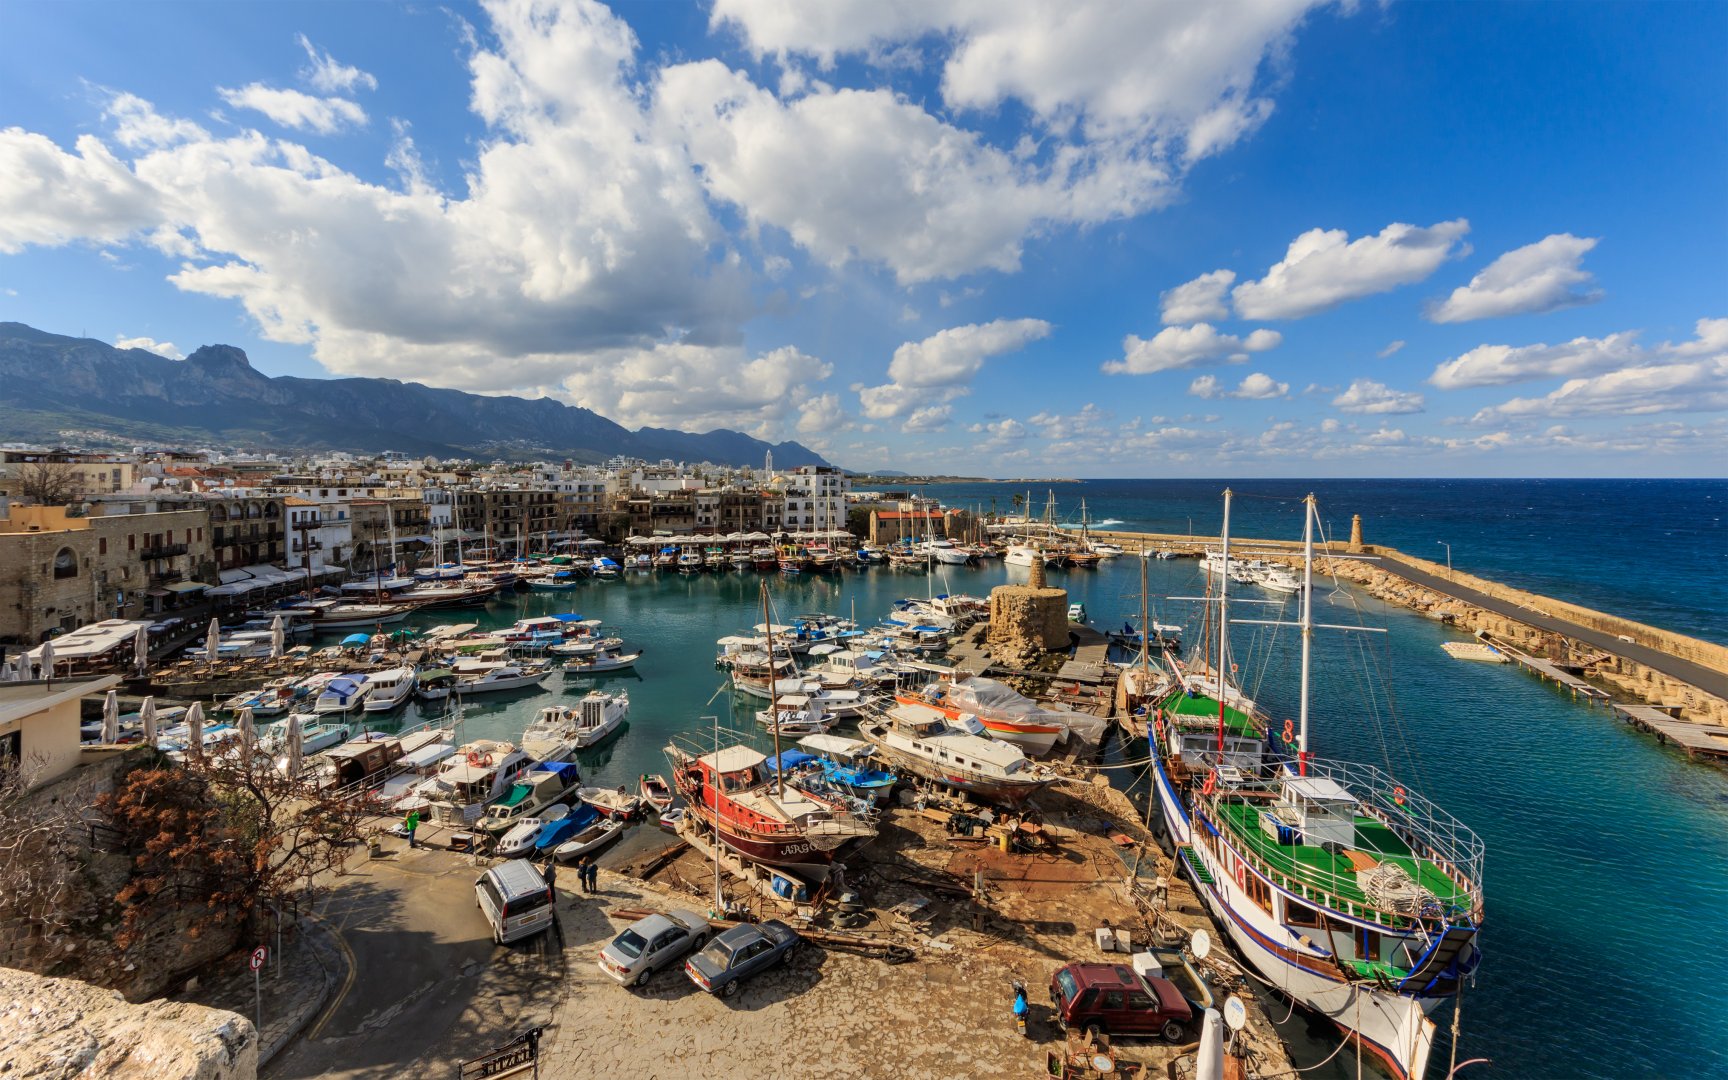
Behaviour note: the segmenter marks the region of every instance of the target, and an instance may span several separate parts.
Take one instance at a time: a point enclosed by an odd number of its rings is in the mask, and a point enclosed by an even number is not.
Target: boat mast
[[[719,741],[719,722],[717,712],[714,717],[714,750],[716,766],[713,782],[709,786],[714,791],[713,814],[713,857],[715,917],[720,918],[725,916],[725,907],[721,879],[720,850],[722,841],[719,827],[720,809],[718,766],[720,748]]]
[[[1219,596],[1217,678],[1219,707],[1217,737],[1219,764],[1223,764],[1225,725],[1225,676],[1228,654],[1228,599],[1230,535],[1229,528],[1232,491],[1226,488],[1223,494],[1224,501],[1221,537],[1222,571],[1220,575]]]
[[[1317,511],[1315,494],[1310,493],[1304,501],[1305,506],[1303,567],[1304,571],[1300,624],[1301,632],[1300,691],[1298,741],[1298,763],[1299,775],[1305,775],[1308,756],[1311,644],[1313,626],[1312,615],[1313,526]]]
[[[1143,675],[1149,672],[1149,641],[1151,631],[1148,610],[1148,558],[1143,544],[1140,561],[1141,607],[1141,622],[1140,629],[1142,640],[1140,659]],[[1149,675],[1143,685],[1150,687]]]
[[[770,696],[770,717],[776,766],[775,771],[778,798],[784,799],[784,763],[781,758],[780,733],[780,719],[777,706],[777,683],[773,636],[773,624],[769,612],[769,599],[766,580],[760,584],[764,622],[767,636],[768,669]]]

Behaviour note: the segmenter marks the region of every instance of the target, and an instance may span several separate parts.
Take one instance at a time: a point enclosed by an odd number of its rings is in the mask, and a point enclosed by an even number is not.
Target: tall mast
[[[1301,604],[1301,653],[1298,749],[1298,766],[1300,775],[1305,775],[1308,755],[1311,644],[1313,627],[1312,616],[1313,525],[1317,512],[1315,495],[1311,492],[1305,500],[1303,579],[1303,592]]]
[[[713,857],[715,917],[725,917],[726,911],[721,881],[720,852],[722,840],[719,827],[720,813],[720,790],[717,774],[709,788],[714,792],[713,813],[714,836],[713,841]],[[718,766],[719,744],[719,722],[717,712],[714,717],[713,735],[715,760]]]
[[[1151,632],[1148,608],[1148,558],[1143,544],[1140,558],[1141,610],[1141,629],[1142,641],[1140,661],[1143,673],[1149,669],[1149,641]],[[1150,685],[1149,680],[1143,684]]]
[[[764,623],[766,629],[770,691],[770,715],[776,766],[775,771],[778,798],[784,799],[784,763],[781,759],[780,732],[780,718],[778,714],[776,665],[773,638],[773,623],[770,616],[767,584],[764,580],[760,585]]]
[[[1220,576],[1217,675],[1219,709],[1217,735],[1219,763],[1223,764],[1225,725],[1225,674],[1228,661],[1228,598],[1230,535],[1229,529],[1232,492],[1228,487],[1223,493],[1224,501],[1221,537],[1222,571]]]

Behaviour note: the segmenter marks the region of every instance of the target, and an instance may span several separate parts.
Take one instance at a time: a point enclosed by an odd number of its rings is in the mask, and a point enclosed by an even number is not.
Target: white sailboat
[[[1476,938],[1483,914],[1483,844],[1466,826],[1389,774],[1371,766],[1324,760],[1309,752],[1309,721],[1314,500],[1307,500],[1301,622],[1301,717],[1277,730],[1225,678],[1229,669],[1229,498],[1227,490],[1218,582],[1218,657],[1207,679],[1178,671],[1177,689],[1160,701],[1152,734],[1159,800],[1181,864],[1219,925],[1270,985],[1328,1018],[1400,1080],[1422,1080],[1436,1033],[1429,1012],[1457,994],[1479,961]]]

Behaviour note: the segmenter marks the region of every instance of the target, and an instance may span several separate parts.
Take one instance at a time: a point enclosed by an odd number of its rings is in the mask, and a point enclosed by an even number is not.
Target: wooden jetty
[[[1616,703],[1611,706],[1615,713],[1635,728],[1654,734],[1660,743],[1666,745],[1670,742],[1682,749],[1690,759],[1701,757],[1718,762],[1728,762],[1728,728],[1693,723],[1681,720],[1665,709],[1652,706]]]
[[[1556,664],[1533,656],[1496,641],[1493,646],[1524,669],[1571,692],[1574,698],[1581,698],[1592,704],[1601,703],[1606,704],[1611,703],[1610,695],[1605,691],[1588,683],[1578,676]]]

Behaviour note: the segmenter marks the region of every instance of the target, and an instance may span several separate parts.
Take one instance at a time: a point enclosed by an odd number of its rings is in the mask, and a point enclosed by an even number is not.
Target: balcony
[[[148,546],[140,549],[140,557],[145,560],[161,559],[185,555],[189,552],[189,546],[183,542],[179,544],[164,544],[153,546]]]

